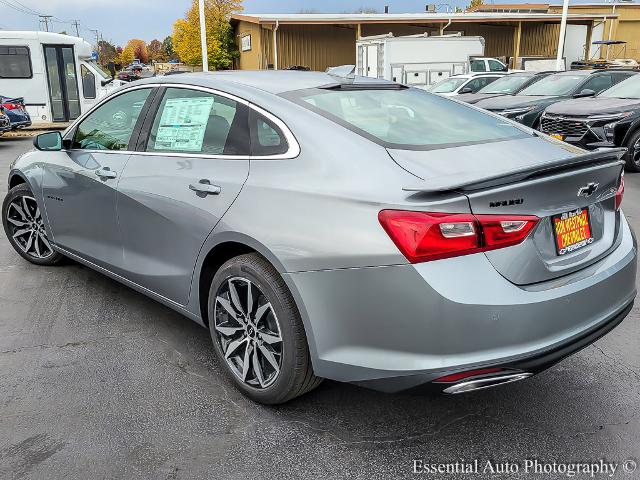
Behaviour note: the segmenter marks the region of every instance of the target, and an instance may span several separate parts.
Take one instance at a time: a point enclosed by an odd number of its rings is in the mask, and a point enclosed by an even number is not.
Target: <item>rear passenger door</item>
[[[236,198],[248,176],[251,141],[248,126],[248,108],[245,102],[224,93],[193,87],[166,87],[157,97],[142,128],[136,151],[132,155],[123,173],[118,186],[118,215],[123,244],[124,263],[127,278],[148,289],[182,305],[187,304],[192,276],[198,254],[206,238]]]

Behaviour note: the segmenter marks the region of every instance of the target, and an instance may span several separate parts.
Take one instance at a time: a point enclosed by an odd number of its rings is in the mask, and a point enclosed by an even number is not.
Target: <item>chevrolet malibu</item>
[[[154,298],[209,329],[218,361],[235,386],[256,402],[280,404],[311,390],[325,377],[390,392],[406,390],[461,393],[525,379],[591,343],[617,326],[630,311],[635,296],[636,240],[620,208],[624,192],[622,150],[589,153],[482,110],[423,91],[380,80],[361,78],[339,69],[328,73],[284,71],[193,74],[144,80],[122,88],[87,112],[63,133],[43,133],[35,139],[35,148],[12,163],[1,217],[8,239],[19,255],[36,265],[53,266],[68,257]]]

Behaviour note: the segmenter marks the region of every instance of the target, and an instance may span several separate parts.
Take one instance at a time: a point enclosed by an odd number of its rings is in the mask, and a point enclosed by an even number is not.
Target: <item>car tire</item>
[[[321,383],[322,379],[314,375],[302,320],[293,298],[283,279],[272,265],[257,253],[239,255],[224,263],[212,279],[208,301],[208,316],[211,335],[217,358],[228,376],[237,388],[250,399],[263,404],[280,404],[311,391]]]
[[[40,209],[33,193],[26,184],[20,184],[10,189],[5,198],[2,207],[2,219],[4,230],[10,243],[19,255],[33,264],[44,266],[51,266],[60,264],[66,258],[55,250],[46,233]],[[22,230],[25,233],[19,234]]]
[[[624,156],[625,164],[625,170],[632,172],[640,172],[640,128],[630,135],[629,139],[624,146],[628,149]]]

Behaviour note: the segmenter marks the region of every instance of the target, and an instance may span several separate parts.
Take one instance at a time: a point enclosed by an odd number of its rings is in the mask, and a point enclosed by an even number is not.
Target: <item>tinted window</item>
[[[287,97],[316,112],[378,143],[392,148],[429,149],[452,144],[477,143],[524,136],[524,132],[512,124],[461,104],[417,89],[373,90],[362,89],[329,91],[331,90],[312,89],[289,93]]]
[[[454,91],[461,85],[467,81],[467,78],[450,78],[440,82],[431,88],[430,91],[434,93],[449,93]]]
[[[612,86],[612,79],[610,75],[597,75],[593,77],[582,86],[580,90],[586,90],[586,89],[594,91],[595,93],[599,93],[602,91],[607,89]]]
[[[274,155],[286,153],[288,149],[288,145],[283,134],[275,124],[265,117],[254,111],[251,112],[252,149],[252,155],[264,156],[269,155]]]
[[[479,93],[504,94],[509,94],[515,92],[532,77],[528,76],[518,75],[508,75],[497,79],[493,82],[480,90]]]
[[[504,71],[504,65],[501,63],[495,60],[489,60],[489,67],[490,71]]]
[[[82,81],[83,95],[85,99],[96,99],[96,93],[95,76],[85,65],[81,65],[81,73]]]
[[[542,96],[549,95],[567,95],[573,91],[585,78],[589,74],[577,74],[553,74],[544,78],[524,89],[518,94],[523,95]]]
[[[32,74],[30,57],[30,53],[28,47],[12,46],[0,46],[0,78],[31,78]]]
[[[212,155],[249,155],[250,144],[245,107],[232,99],[206,92],[179,88],[167,88],[156,115],[147,146],[147,151],[187,153],[200,153]]]
[[[74,137],[74,144],[73,148],[82,149],[113,150],[127,150],[135,125],[146,100],[152,89],[138,89],[117,96],[103,104],[91,113],[79,124]]]
[[[471,89],[471,93],[475,93],[482,88],[486,86],[496,80],[496,77],[479,77],[472,80],[463,87]]]
[[[472,73],[473,72],[482,72],[486,71],[486,66],[484,60],[472,60],[470,64]]]
[[[634,75],[600,94],[599,97],[618,98],[623,98],[640,99],[640,75]]]

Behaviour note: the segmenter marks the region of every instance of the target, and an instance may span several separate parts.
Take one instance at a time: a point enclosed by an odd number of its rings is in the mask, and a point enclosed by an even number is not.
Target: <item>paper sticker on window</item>
[[[154,150],[201,152],[205,132],[214,101],[214,97],[198,97],[194,98],[180,98],[168,99],[165,103],[155,141]]]

